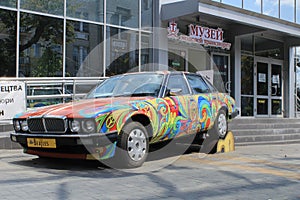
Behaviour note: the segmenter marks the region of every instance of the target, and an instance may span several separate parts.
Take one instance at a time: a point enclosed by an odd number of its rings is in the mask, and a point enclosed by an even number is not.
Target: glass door
[[[212,68],[214,71],[214,84],[216,88],[220,91],[224,92],[229,93],[231,92],[230,71],[230,55],[228,54],[216,53],[212,53],[213,62],[212,63]]]
[[[271,64],[271,103],[270,101],[271,107],[271,116],[282,116],[282,75],[281,70],[282,72],[282,65],[278,64]]]
[[[255,99],[255,106],[254,113],[255,111],[255,116],[260,117],[278,117],[282,116],[282,63],[268,60],[270,59],[256,59],[255,66],[255,92],[256,90]]]

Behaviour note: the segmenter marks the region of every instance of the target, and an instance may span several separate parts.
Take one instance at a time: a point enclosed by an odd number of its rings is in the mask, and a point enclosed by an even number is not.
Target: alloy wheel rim
[[[226,135],[227,129],[227,125],[226,116],[224,114],[220,114],[219,118],[218,119],[218,127],[219,135],[220,137],[224,137]]]
[[[147,143],[145,133],[140,129],[135,129],[131,131],[128,137],[127,144],[127,151],[130,158],[135,161],[138,161],[143,159],[146,153]]]

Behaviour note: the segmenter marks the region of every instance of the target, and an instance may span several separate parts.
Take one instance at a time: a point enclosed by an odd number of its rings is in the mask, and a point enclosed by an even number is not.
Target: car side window
[[[190,92],[187,84],[185,79],[184,78],[182,74],[171,74],[168,81],[167,88],[168,90],[175,89],[181,89],[181,94],[183,95],[190,94]]]
[[[211,92],[210,91],[210,90],[206,83],[205,82],[202,78],[202,77],[194,75],[191,75],[187,74],[186,76],[192,90],[194,94],[198,94]]]

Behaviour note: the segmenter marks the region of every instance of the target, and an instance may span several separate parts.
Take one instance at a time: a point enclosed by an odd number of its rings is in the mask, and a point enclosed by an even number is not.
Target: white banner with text
[[[26,101],[25,94],[26,96],[25,88],[25,84],[24,82],[16,81],[0,81],[0,120],[7,119],[12,119],[17,113],[24,112],[26,109]]]

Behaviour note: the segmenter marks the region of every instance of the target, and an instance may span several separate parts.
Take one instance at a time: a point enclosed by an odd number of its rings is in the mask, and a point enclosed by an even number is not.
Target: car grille
[[[29,131],[32,133],[65,133],[67,129],[67,124],[65,119],[59,118],[30,118],[26,121],[28,122]]]

